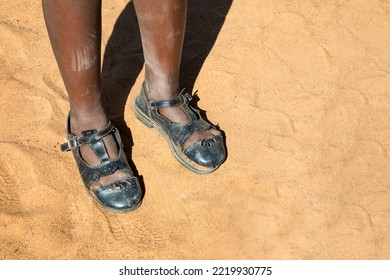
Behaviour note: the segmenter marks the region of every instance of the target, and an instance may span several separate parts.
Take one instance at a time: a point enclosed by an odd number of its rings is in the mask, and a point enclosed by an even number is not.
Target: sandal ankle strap
[[[83,145],[98,141],[99,140],[103,138],[115,130],[115,128],[111,122],[110,120],[106,127],[101,130],[97,132],[96,130],[91,130],[83,131],[82,133],[87,135],[82,137],[78,137],[78,136],[72,134],[73,136],[72,138],[68,139],[66,143],[62,144],[60,147],[61,151],[65,152],[66,151],[70,151],[75,149]],[[89,133],[92,132],[94,133]]]
[[[184,89],[179,93],[179,96],[173,99],[164,101],[154,101],[150,102],[150,108],[153,110],[157,110],[160,108],[174,107],[175,106],[183,105],[192,100],[192,96]]]

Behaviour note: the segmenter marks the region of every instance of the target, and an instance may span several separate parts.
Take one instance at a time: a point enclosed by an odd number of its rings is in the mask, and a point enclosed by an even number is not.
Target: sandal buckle
[[[76,136],[72,138],[67,140],[67,143],[70,150],[74,150],[75,149],[79,146],[79,142],[77,137]]]
[[[189,102],[193,99],[192,95],[189,93],[187,92],[182,95],[187,99],[188,103]]]

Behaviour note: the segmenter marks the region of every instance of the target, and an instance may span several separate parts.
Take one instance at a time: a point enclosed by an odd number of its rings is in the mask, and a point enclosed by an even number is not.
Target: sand
[[[173,158],[162,136],[140,123],[133,114],[133,102],[140,89],[144,74],[141,44],[133,6],[124,0],[103,1],[103,38],[102,47],[104,96],[110,115],[119,126],[130,157],[146,191],[142,206],[130,214],[111,214],[100,209],[84,189],[71,153],[61,153],[59,147],[65,136],[65,122],[69,107],[68,100],[49,42],[39,1],[0,0],[0,259],[390,259],[390,51],[390,0],[327,1],[249,0],[245,1],[217,0],[190,0],[187,34],[183,58],[182,79],[185,86],[199,93],[197,105],[205,111],[208,119],[220,126],[226,136],[228,159],[216,172],[209,175],[198,175],[186,170]]]

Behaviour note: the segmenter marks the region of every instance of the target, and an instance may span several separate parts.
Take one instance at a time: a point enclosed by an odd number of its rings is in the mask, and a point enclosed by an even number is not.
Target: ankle
[[[178,96],[180,90],[179,86],[179,82],[175,80],[159,81],[153,81],[145,80],[145,93],[148,100],[153,101],[157,101],[170,100]]]
[[[106,126],[108,122],[107,116],[102,107],[98,108],[95,108],[91,110],[81,109],[71,109],[70,114],[71,129],[72,133],[77,134],[75,135],[81,136],[81,132],[85,130],[95,129],[100,130]]]

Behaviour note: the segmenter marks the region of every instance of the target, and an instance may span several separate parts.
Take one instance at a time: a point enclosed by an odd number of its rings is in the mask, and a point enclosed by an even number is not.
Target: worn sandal
[[[226,158],[226,153],[223,141],[223,137],[220,135],[215,136],[211,139],[195,141],[187,148],[183,150],[183,144],[187,141],[194,131],[205,131],[211,128],[217,128],[206,121],[201,117],[199,111],[190,106],[188,102],[192,99],[191,95],[183,90],[176,98],[166,101],[148,101],[145,91],[145,85],[143,84],[140,94],[135,101],[134,108],[136,116],[140,121],[150,128],[154,127],[161,133],[166,140],[174,157],[184,166],[195,173],[202,174],[210,173],[216,170]],[[190,120],[190,124],[184,125],[173,122],[159,113],[159,109],[174,106],[181,106]]]
[[[70,119],[68,115],[67,134],[68,141],[60,146],[62,151],[72,151],[77,164],[86,189],[96,200],[102,207],[112,212],[123,213],[135,210],[141,204],[142,192],[137,178],[131,174],[129,165],[123,150],[123,145],[118,130],[109,122],[107,126],[100,131],[92,130],[82,131],[83,137],[77,137],[70,132]],[[90,189],[91,185],[98,182],[101,177],[110,175],[120,169],[128,171],[128,177],[113,182],[105,186],[101,186],[92,190]],[[92,166],[85,162],[80,153],[80,146],[88,144],[102,163],[96,167]],[[106,147],[102,139],[112,133],[113,137],[117,143],[119,151],[119,156],[115,159],[111,159],[108,154]]]

